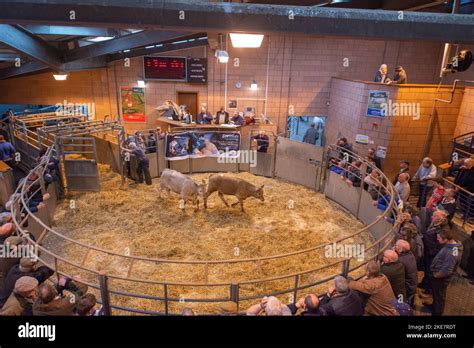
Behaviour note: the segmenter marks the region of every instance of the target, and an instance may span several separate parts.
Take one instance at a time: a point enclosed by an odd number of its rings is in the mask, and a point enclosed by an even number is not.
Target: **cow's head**
[[[206,189],[206,183],[203,179],[201,184],[196,184],[197,188],[197,193],[196,191],[197,196],[199,199],[203,199]]]
[[[263,203],[264,201],[263,189],[264,185],[263,185],[257,189],[254,194],[254,197],[262,201]]]

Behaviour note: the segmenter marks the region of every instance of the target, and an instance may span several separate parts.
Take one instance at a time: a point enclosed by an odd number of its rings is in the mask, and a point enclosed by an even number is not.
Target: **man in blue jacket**
[[[0,135],[0,160],[3,161],[10,166],[11,166],[15,163],[14,158],[16,151],[14,147],[11,143],[6,141],[3,135]]]

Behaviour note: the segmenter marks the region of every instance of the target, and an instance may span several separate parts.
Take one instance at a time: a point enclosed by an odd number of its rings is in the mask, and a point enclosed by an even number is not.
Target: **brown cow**
[[[224,195],[232,195],[237,197],[239,200],[231,205],[234,206],[240,203],[242,213],[244,210],[243,205],[243,201],[247,198],[252,196],[264,202],[263,189],[264,185],[258,188],[254,185],[244,180],[237,178],[229,177],[222,174],[210,176],[207,190],[204,196],[204,208],[207,209],[207,199],[213,192],[217,191],[221,199],[228,208],[230,206],[224,198]]]

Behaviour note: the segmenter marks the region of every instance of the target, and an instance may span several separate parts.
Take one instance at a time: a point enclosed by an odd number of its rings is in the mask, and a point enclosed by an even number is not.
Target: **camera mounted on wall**
[[[452,57],[451,62],[447,64],[443,71],[444,74],[451,73],[462,72],[468,70],[472,63],[473,59],[473,55],[471,51],[467,50],[461,50],[456,56]]]

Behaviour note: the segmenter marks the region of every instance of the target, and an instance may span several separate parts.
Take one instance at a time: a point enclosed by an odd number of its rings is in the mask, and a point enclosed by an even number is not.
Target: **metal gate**
[[[59,154],[58,158],[61,158],[61,167],[64,186],[68,191],[99,191],[99,175],[97,165],[97,156],[95,138],[91,137],[56,137],[56,150]]]
[[[276,152],[275,175],[276,177],[320,191],[320,186],[323,162],[324,148],[282,137],[277,138]]]

